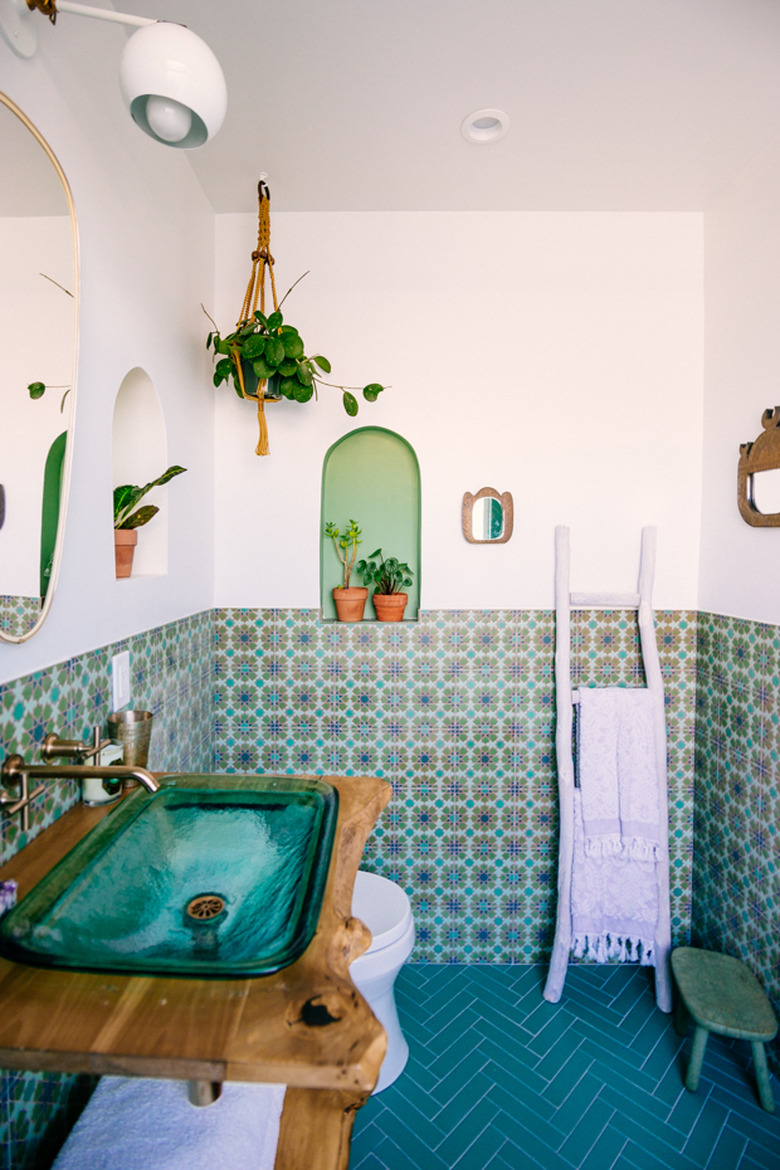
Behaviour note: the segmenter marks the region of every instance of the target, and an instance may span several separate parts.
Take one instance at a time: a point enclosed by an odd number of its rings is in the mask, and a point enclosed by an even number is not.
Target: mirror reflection
[[[52,151],[23,113],[5,95],[0,94],[0,247],[3,260],[0,270],[0,380],[0,496],[3,502],[0,524],[0,640],[20,642],[35,634],[47,615],[56,583],[67,493],[68,441],[74,413],[78,288],[76,229],[72,200],[66,179]]]
[[[484,487],[474,494],[466,492],[463,497],[462,520],[463,536],[471,543],[504,543],[511,538],[513,526],[513,502],[511,493],[507,492],[499,494],[494,488]]]
[[[767,516],[780,513],[780,468],[775,468],[753,473],[750,478],[749,499],[757,512]]]

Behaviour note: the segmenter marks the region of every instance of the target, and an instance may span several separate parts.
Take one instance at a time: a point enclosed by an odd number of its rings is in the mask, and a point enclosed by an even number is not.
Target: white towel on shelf
[[[245,1170],[272,1170],[274,1165],[285,1086],[278,1085],[225,1082],[219,1100],[202,1108],[189,1103],[187,1082],[143,1078],[103,1077],[57,1158],[52,1170]]]
[[[582,815],[585,854],[592,857],[625,856],[641,860],[655,859],[660,841],[660,780],[656,757],[654,696],[645,688],[580,688],[577,742],[578,775],[582,798]]]

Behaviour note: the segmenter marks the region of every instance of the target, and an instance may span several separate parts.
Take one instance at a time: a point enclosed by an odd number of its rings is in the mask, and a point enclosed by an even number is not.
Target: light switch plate
[[[117,711],[129,704],[130,700],[130,652],[126,650],[112,657],[112,687],[113,711]]]

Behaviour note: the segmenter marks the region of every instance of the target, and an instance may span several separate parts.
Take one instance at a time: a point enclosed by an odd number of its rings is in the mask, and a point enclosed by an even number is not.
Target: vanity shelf
[[[391,794],[390,784],[372,777],[320,777],[339,791],[339,812],[322,910],[313,940],[298,961],[274,974],[258,978],[218,980],[110,975],[36,968],[0,959],[0,990],[5,1008],[0,1018],[0,1063],[7,1068],[167,1078],[206,1082],[232,1081],[287,1084],[275,1170],[294,1170],[304,1165],[315,1170],[346,1170],[354,1111],[365,1103],[376,1082],[386,1046],[385,1032],[349,978],[348,964],[368,947],[371,935],[351,914],[352,888],[367,837]],[[0,869],[0,880],[15,878],[21,898],[110,811],[76,805]]]

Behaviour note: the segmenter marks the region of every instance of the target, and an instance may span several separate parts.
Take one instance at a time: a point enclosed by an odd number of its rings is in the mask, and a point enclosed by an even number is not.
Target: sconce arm
[[[38,10],[48,17],[52,24],[56,23],[56,18],[59,12],[65,12],[104,20],[114,23],[119,23],[139,27],[159,23],[153,19],[145,18],[70,2],[70,0],[26,0],[28,8],[32,11]]]

